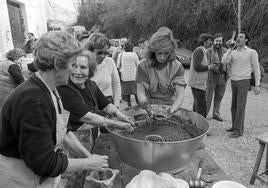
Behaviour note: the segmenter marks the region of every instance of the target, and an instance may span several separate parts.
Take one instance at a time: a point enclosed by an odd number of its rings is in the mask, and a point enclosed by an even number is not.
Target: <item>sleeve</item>
[[[222,58],[222,63],[225,64],[231,63],[232,59],[232,50],[230,49],[228,49],[224,54]]]
[[[13,64],[9,66],[8,71],[14,80],[14,82],[18,85],[24,82],[25,81],[20,68],[17,64]]]
[[[136,82],[139,83],[143,84],[146,89],[150,88],[149,87],[150,81],[149,82],[149,77],[144,68],[144,64],[148,62],[146,60],[142,60],[138,66],[137,68],[136,77]]]
[[[202,65],[202,62],[204,55],[206,55],[201,48],[199,48],[196,50],[195,51],[193,55],[193,61],[194,69],[198,72],[203,72],[208,71],[208,66],[206,65]]]
[[[178,67],[176,72],[173,78],[171,83],[174,85],[179,85],[184,86],[188,85],[186,83],[184,73],[185,75],[185,71],[181,63],[176,63],[179,65],[177,65]]]
[[[86,103],[83,98],[79,93],[79,91],[75,90],[75,89],[68,85],[63,85],[57,88],[57,89],[59,93],[65,110],[69,111],[70,113],[70,121],[73,122],[78,122],[80,118],[84,116],[86,113],[90,111],[90,108]]]
[[[111,77],[112,75],[112,87],[114,102],[115,106],[119,106],[120,101],[121,97],[121,86],[120,81],[119,74],[117,70],[114,62],[112,60],[110,63],[112,72]]]
[[[117,65],[117,69],[120,70],[121,66],[121,62],[122,54],[124,53],[120,53],[118,56],[117,60],[117,64],[115,65]]]
[[[261,73],[260,72],[260,67],[258,59],[258,53],[254,50],[253,50],[251,59],[252,65],[254,71],[255,81],[255,86],[260,86]]]
[[[68,165],[68,159],[66,155],[61,152],[55,152],[54,150],[55,144],[53,140],[52,130],[51,126],[54,126],[55,121],[51,113],[51,108],[44,97],[36,97],[40,95],[39,91],[34,92],[34,96],[30,94],[24,98],[23,102],[21,102],[22,109],[18,108],[18,117],[20,117],[18,120],[19,128],[16,130],[20,133],[17,134],[18,144],[20,154],[26,165],[28,167],[36,174],[42,177],[55,177],[63,173],[66,169]]]
[[[98,108],[101,110],[102,110],[110,103],[106,98],[102,92],[98,87],[96,83],[95,82],[91,82],[93,83],[93,87],[92,88],[95,95],[97,99],[98,104]]]

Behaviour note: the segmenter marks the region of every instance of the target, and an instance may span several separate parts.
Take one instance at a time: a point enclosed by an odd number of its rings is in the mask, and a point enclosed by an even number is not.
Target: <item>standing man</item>
[[[232,98],[231,112],[232,118],[232,127],[226,131],[234,132],[229,136],[232,138],[236,138],[242,136],[244,131],[244,127],[245,109],[246,106],[248,89],[250,85],[251,71],[254,70],[255,80],[255,93],[256,95],[260,93],[260,71],[258,59],[258,55],[256,51],[246,46],[249,41],[249,33],[242,31],[238,34],[236,42],[237,48],[232,45],[223,56],[222,63],[229,63],[231,66],[231,76]]]
[[[208,60],[206,53],[206,49],[210,48],[212,44],[212,35],[206,33],[199,35],[199,44],[200,46],[196,48],[192,55],[190,68],[188,84],[191,87],[194,100],[193,105],[193,111],[198,113],[202,115],[205,119],[207,115],[206,98],[207,81],[208,77],[208,71],[216,68],[217,66],[214,64],[209,65]]]
[[[224,95],[226,87],[226,84],[229,77],[229,65],[227,64],[222,64],[222,58],[223,54],[228,50],[222,46],[223,42],[223,35],[220,33],[218,33],[213,36],[214,40],[213,41],[213,46],[207,50],[208,62],[209,65],[213,64],[217,65],[216,69],[212,70],[209,71],[208,76],[208,83],[206,96],[207,104],[207,113],[209,113],[210,107],[212,102],[213,94],[214,96],[214,104],[213,109],[212,118],[219,121],[223,121],[220,115],[220,104]]]

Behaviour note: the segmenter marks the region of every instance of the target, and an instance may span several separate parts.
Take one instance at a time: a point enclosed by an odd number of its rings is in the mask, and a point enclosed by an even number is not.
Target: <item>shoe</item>
[[[243,136],[237,133],[234,133],[232,134],[228,137],[233,138],[237,138],[241,136]]]
[[[222,122],[223,120],[220,116],[216,115],[212,117],[214,119],[218,121]]]
[[[233,132],[235,130],[232,128],[230,128],[225,130],[228,132]]]

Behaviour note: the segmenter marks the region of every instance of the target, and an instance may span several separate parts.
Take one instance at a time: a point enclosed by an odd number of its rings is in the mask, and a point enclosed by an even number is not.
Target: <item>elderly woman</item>
[[[169,108],[170,113],[174,113],[181,105],[183,101],[184,97],[184,90],[186,85],[184,77],[184,70],[180,62],[176,60],[175,52],[176,44],[171,30],[166,27],[162,27],[155,33],[154,33],[146,45],[146,58],[142,60],[138,67],[136,75],[137,87],[137,94],[139,102],[145,109],[149,114],[153,112],[149,104],[162,104],[171,105],[170,110]]]
[[[138,105],[137,94],[136,96],[137,91],[136,80],[135,81],[137,67],[139,63],[139,59],[137,55],[133,50],[134,45],[131,41],[127,41],[124,46],[124,48],[125,52],[121,52],[118,57],[117,66],[118,69],[121,75],[121,80],[122,94],[123,98],[127,101],[128,106],[131,106],[131,95],[135,95],[136,102]]]
[[[88,51],[84,51],[78,55],[76,59],[76,63],[73,67],[71,75],[67,85],[63,85],[58,87],[59,92],[66,110],[70,111],[70,121],[73,131],[82,130],[86,131],[94,127],[101,126],[105,127],[110,126],[116,127],[120,129],[125,129],[129,132],[133,131],[132,122],[131,118],[123,114],[108,100],[106,98],[97,85],[94,81],[90,80],[94,75],[96,68],[95,55]],[[112,115],[116,117],[119,121],[108,119],[99,115]],[[97,135],[95,131],[93,131],[93,143]]]
[[[6,53],[6,56],[7,60],[0,62],[0,112],[6,98],[17,86],[23,82],[24,82],[24,78],[22,74],[21,67],[21,58],[27,55],[25,53],[22,49],[16,48],[15,48]]]
[[[97,69],[92,79],[92,80],[96,82],[96,83],[107,99],[108,100],[113,103],[117,107],[119,107],[119,103],[121,98],[121,88],[119,76],[115,63],[113,59],[107,56],[109,54],[108,50],[109,46],[109,40],[103,34],[99,33],[93,33],[89,38],[87,46],[87,49],[92,52],[96,55]]]
[[[63,172],[70,172],[90,169],[97,170],[101,170],[108,167],[108,156],[91,155],[81,144],[71,131],[67,129],[69,114],[63,107],[56,88],[58,85],[66,83],[71,73],[72,67],[75,63],[76,56],[81,50],[80,43],[69,34],[61,31],[45,33],[37,43],[35,54],[35,64],[39,71],[18,87],[14,91],[7,99],[2,109],[1,116],[2,129],[0,135],[0,187],[18,187],[22,188],[37,187],[55,187],[59,184],[60,176]],[[63,143],[79,158],[73,159],[69,158],[59,148]]]

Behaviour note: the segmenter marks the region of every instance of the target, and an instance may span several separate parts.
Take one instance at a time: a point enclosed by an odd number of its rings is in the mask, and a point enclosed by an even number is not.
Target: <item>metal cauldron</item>
[[[161,172],[174,171],[179,172],[184,170],[187,166],[187,165],[194,155],[196,150],[199,146],[203,138],[208,131],[209,127],[209,123],[205,118],[198,114],[194,112],[185,109],[181,109],[174,114],[176,114],[184,119],[191,120],[196,126],[202,130],[200,135],[194,138],[186,140],[173,142],[153,142],[135,139],[123,136],[119,134],[108,129],[111,134],[111,138],[115,146],[121,160],[125,163],[135,168],[140,169],[145,169],[152,170],[156,172]],[[136,107],[131,108],[127,108],[122,111],[124,114],[132,116],[146,112],[140,108]],[[160,112],[166,111],[169,107],[165,105],[152,105],[153,108]]]

